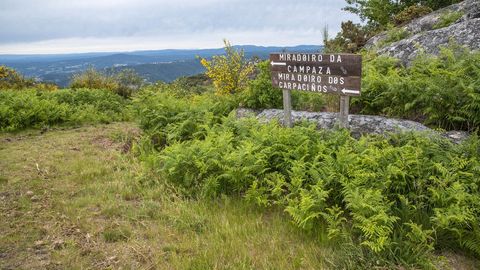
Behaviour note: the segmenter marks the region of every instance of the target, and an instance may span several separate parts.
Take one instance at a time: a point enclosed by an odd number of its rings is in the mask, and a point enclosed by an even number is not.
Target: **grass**
[[[347,252],[327,243],[322,234],[308,234],[293,226],[283,212],[273,209],[267,210],[252,206],[240,198],[224,197],[214,200],[190,200],[179,197],[159,179],[152,186],[152,177],[128,150],[131,148],[131,141],[139,132],[136,126],[131,122],[67,129],[51,130],[43,134],[39,131],[0,133],[0,269],[204,269],[336,269],[342,266],[355,269],[355,265],[349,265]],[[476,262],[456,254],[443,256],[447,270],[454,263],[473,270]]]
[[[387,33],[385,38],[379,42],[378,46],[381,48],[391,44],[407,38],[411,36],[410,32],[404,28],[400,27],[396,27],[391,29],[387,32]]]
[[[122,268],[157,269],[322,269],[333,254],[318,241],[293,227],[282,212],[274,211],[266,212],[246,204],[240,199],[223,198],[215,201],[193,201],[180,198],[171,193],[164,185],[146,187],[142,185],[142,178],[151,177],[143,174],[142,166],[129,154],[123,154],[125,139],[138,132],[134,124],[119,123],[66,130],[53,130],[42,134],[38,131],[28,131],[12,134],[0,134],[0,246],[0,268],[15,269],[61,268],[72,269]]]
[[[440,17],[437,23],[433,25],[433,29],[438,29],[450,26],[451,25],[454,23],[464,15],[463,12],[444,12]]]

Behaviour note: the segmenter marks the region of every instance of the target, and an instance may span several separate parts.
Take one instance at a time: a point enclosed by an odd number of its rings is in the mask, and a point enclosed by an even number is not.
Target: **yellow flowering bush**
[[[245,59],[243,50],[235,50],[227,40],[224,40],[225,47],[225,55],[213,56],[210,61],[204,58],[201,59],[201,63],[206,69],[206,75],[212,79],[216,92],[218,95],[232,94],[243,91],[247,83],[249,75],[254,71],[254,65]]]

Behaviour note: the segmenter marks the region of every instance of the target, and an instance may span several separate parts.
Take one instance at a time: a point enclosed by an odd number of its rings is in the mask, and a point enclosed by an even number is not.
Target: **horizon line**
[[[109,50],[89,51],[81,52],[83,51],[52,53],[48,52],[44,53],[41,52],[37,53],[0,53],[0,57],[11,56],[36,56],[69,55],[96,54],[122,53],[148,52],[153,51],[166,51],[170,50],[175,51],[203,50],[211,50],[222,49],[225,47],[199,47],[195,48],[181,48],[177,49],[173,48],[159,49],[150,49],[128,50]],[[290,48],[304,46],[314,46],[323,47],[325,44],[308,44],[286,45],[285,46],[279,45],[265,45],[243,44],[238,45],[232,45],[232,47],[241,47],[250,46],[266,48],[273,47],[286,48]]]

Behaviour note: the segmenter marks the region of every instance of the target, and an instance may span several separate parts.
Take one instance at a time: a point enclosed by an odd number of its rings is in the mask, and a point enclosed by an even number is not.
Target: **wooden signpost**
[[[318,54],[296,53],[272,53],[270,57],[272,86],[283,90],[284,119],[285,125],[289,127],[293,126],[291,114],[291,96],[290,91],[294,90],[310,92],[335,94],[340,95],[340,105],[339,122],[342,127],[348,128],[349,96],[360,96],[361,86],[362,59],[360,55],[350,54]]]

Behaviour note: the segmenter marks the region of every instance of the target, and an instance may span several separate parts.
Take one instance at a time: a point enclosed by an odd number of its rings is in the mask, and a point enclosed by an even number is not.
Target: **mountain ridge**
[[[51,59],[52,61],[68,60],[86,58],[92,58],[115,55],[116,54],[122,54],[142,56],[159,56],[175,54],[180,55],[185,54],[190,55],[196,52],[202,54],[218,54],[223,52],[224,48],[204,48],[202,49],[171,49],[149,50],[122,51],[102,52],[71,53],[47,54],[0,54],[0,63],[9,63],[21,61],[25,61],[34,62],[34,60],[40,60],[47,61]],[[248,52],[249,50],[258,51],[269,51],[286,49],[287,50],[297,49],[302,50],[321,50],[324,45],[307,45],[285,46],[269,46],[247,45],[234,45],[234,49],[242,49]]]
[[[213,48],[209,49],[173,49],[107,53],[99,52],[71,54],[29,55],[14,55],[0,54],[0,65],[6,65],[15,69],[26,76],[35,78],[38,81],[52,82],[62,87],[67,86],[73,74],[81,72],[91,67],[101,70],[111,69],[116,70],[126,68],[131,68],[135,70],[150,82],[154,82],[158,80],[169,82],[174,80],[179,77],[195,75],[204,72],[204,68],[200,64],[197,57],[210,58],[215,55],[219,55],[224,54],[224,48]],[[246,58],[250,58],[257,57],[261,59],[267,59],[270,53],[283,51],[298,52],[320,52],[324,46],[315,45],[277,46],[235,45],[234,48],[243,50]]]

